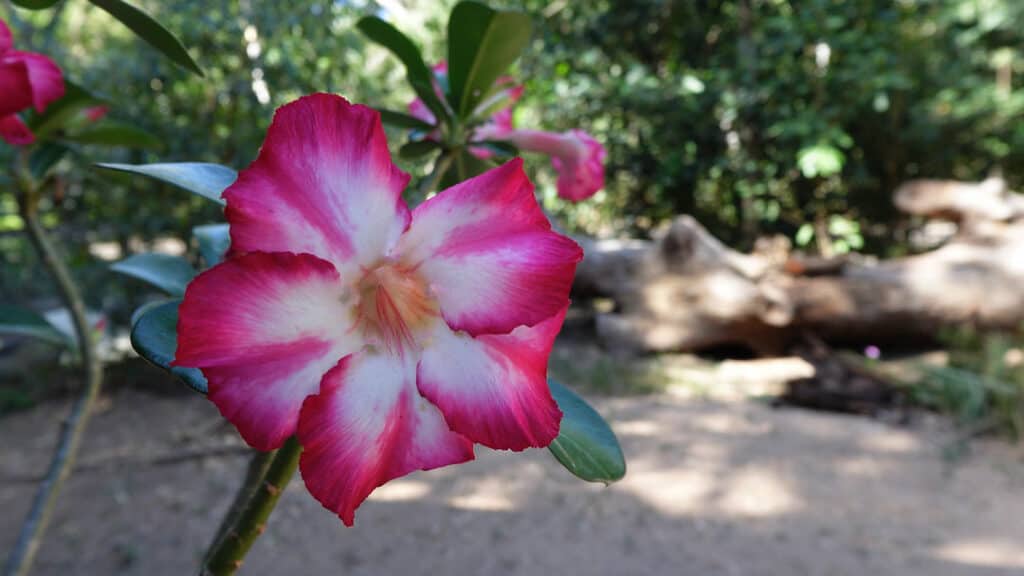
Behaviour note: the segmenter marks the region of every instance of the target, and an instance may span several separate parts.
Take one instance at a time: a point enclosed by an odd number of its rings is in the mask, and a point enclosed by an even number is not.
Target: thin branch
[[[265,529],[267,520],[297,467],[302,449],[296,438],[292,437],[274,455],[268,470],[262,478],[248,478],[242,490],[252,490],[251,496],[239,510],[229,510],[229,517],[234,512],[234,520],[229,522],[206,556],[207,559],[201,571],[201,576],[229,576],[235,574],[241,566],[246,554]]]
[[[176,451],[166,451],[155,456],[147,454],[140,457],[137,451],[120,451],[104,454],[85,460],[80,460],[74,467],[73,472],[78,473],[94,471],[114,464],[133,467],[150,466],[155,467],[173,465],[191,460],[222,456],[237,456],[252,453],[252,449],[242,443],[194,447]],[[39,482],[45,478],[45,474],[31,474],[9,475],[0,477],[0,484],[11,484]]]
[[[28,574],[50,519],[62,486],[72,470],[82,438],[102,382],[102,365],[97,353],[91,329],[86,318],[84,303],[68,270],[40,223],[38,217],[38,190],[27,169],[27,156],[22,153],[17,176],[20,190],[19,207],[27,233],[43,264],[55,281],[64,304],[70,312],[77,337],[84,378],[84,386],[67,419],[63,422],[56,448],[46,475],[39,487],[14,548],[3,571],[8,576],[24,576]]]
[[[420,197],[418,200],[423,201],[428,194],[434,190],[452,163],[453,157],[453,153],[449,151],[445,151],[435,162],[432,171],[420,182],[418,190]]]

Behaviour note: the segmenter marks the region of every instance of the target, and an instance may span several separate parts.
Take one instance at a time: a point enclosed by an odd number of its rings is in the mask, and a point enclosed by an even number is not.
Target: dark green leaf
[[[39,180],[43,179],[46,175],[64,156],[70,149],[65,145],[53,142],[44,142],[33,151],[29,158],[29,169],[35,179]]]
[[[377,17],[371,16],[362,18],[357,25],[360,31],[373,41],[385,47],[397,56],[406,68],[408,81],[416,93],[433,113],[437,119],[447,118],[448,114],[443,103],[435,91],[434,76],[423,60],[420,50],[408,37],[388,23]]]
[[[529,41],[532,23],[527,15],[510,11],[497,11],[477,2],[467,1],[456,5],[451,14],[448,27],[448,74],[451,103],[459,118],[467,118],[473,111],[475,107],[490,90],[495,81],[518,57]]]
[[[150,16],[141,10],[120,0],[88,0],[94,5],[102,9],[112,15],[137,35],[178,65],[200,76],[204,76],[203,72],[188,53],[180,41],[170,32]]]
[[[380,114],[383,123],[392,125],[397,127],[423,131],[428,132],[434,129],[432,125],[419,119],[407,114],[395,111],[384,109],[377,109]]]
[[[41,140],[63,127],[78,116],[86,108],[103,104],[106,102],[95,96],[88,91],[72,82],[65,80],[65,92],[63,96],[49,105],[44,113],[33,117],[28,123],[37,140]]]
[[[62,0],[11,0],[12,4],[18,7],[35,10],[40,10],[50,8]]]
[[[562,465],[574,475],[586,481],[609,484],[622,478],[626,471],[626,463],[617,439],[614,433],[602,417],[579,396],[566,387],[553,380],[548,380],[553,397],[563,413],[559,436],[549,446],[549,450]]]
[[[221,262],[230,245],[230,237],[228,224],[213,224],[197,226],[193,228],[193,235],[198,241],[200,253],[207,267],[211,267]]]
[[[163,145],[162,141],[147,131],[130,124],[107,120],[95,126],[89,126],[73,134],[66,135],[63,139],[82,144],[92,144],[110,146],[120,146],[132,148],[155,149],[160,149]]]
[[[46,318],[32,310],[20,307],[0,304],[0,334],[14,334],[28,336],[49,342],[64,347],[69,347],[73,346],[74,341],[47,321]]]
[[[477,158],[467,151],[463,150],[455,155],[452,164],[446,172],[441,180],[441,188],[445,189],[482,173],[493,167],[488,161]]]
[[[191,264],[184,258],[165,254],[153,253],[144,253],[131,256],[112,265],[111,270],[146,282],[171,295],[180,296],[184,294],[186,286],[194,277],[196,273]]]
[[[157,366],[166,370],[178,377],[193,389],[203,394],[207,394],[207,382],[200,369],[171,366],[177,346],[177,326],[179,301],[175,300],[150,306],[140,314],[131,331],[131,343],[136,352],[145,359]]]
[[[234,170],[221,165],[209,163],[161,163],[134,165],[130,164],[100,163],[96,165],[108,169],[139,174],[163,181],[172,184],[221,204],[226,204],[221,198],[222,192],[237,178],[237,174]]]
[[[418,140],[406,143],[399,149],[399,154],[402,158],[411,159],[419,158],[428,154],[435,150],[440,149],[440,144],[432,140]]]
[[[518,148],[508,142],[500,141],[483,141],[479,142],[474,142],[472,146],[486,149],[495,154],[502,157],[513,157],[518,156],[519,152]]]

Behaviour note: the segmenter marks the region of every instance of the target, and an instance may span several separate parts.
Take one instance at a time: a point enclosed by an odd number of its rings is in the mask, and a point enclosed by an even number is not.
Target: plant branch
[[[236,494],[235,498],[214,535],[213,544],[207,552],[204,563],[209,561],[210,557],[221,544],[225,535],[237,521],[242,512],[264,480],[272,464],[277,451],[255,452],[249,462],[245,479]]]
[[[265,475],[256,478],[248,477],[240,492],[252,489],[250,497],[243,499],[241,493],[227,516],[235,518],[230,521],[226,521],[221,534],[215,539],[215,543],[207,554],[205,563],[201,572],[201,576],[229,576],[235,574],[242,564],[246,554],[265,529],[267,520],[298,465],[299,458],[302,449],[296,438],[292,437],[274,454]],[[250,469],[250,474],[254,473],[254,464]],[[245,500],[244,506],[239,500]]]
[[[29,571],[53,512],[61,488],[71,471],[95,400],[99,393],[102,381],[102,368],[85,311],[85,306],[74,281],[40,222],[38,216],[38,188],[28,171],[26,155],[22,152],[17,172],[19,210],[29,237],[43,264],[55,281],[64,304],[70,312],[76,334],[84,378],[84,386],[68,417],[63,423],[49,468],[37,491],[14,548],[6,564],[4,572],[7,576],[26,576]]]
[[[434,190],[441,179],[450,166],[454,157],[454,153],[450,151],[444,151],[435,162],[432,171],[420,182],[418,190],[422,199],[425,199],[428,194]]]

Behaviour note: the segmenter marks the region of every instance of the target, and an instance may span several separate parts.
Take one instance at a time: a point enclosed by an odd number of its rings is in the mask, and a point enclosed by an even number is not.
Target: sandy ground
[[[771,408],[753,401],[696,399],[661,395],[594,400],[619,433],[630,464],[627,479],[609,488],[577,482],[543,450],[512,454],[479,450],[476,462],[401,479],[378,490],[358,512],[355,528],[347,529],[293,481],[241,573],[251,575],[311,574],[586,575],[963,575],[1024,575],[1024,451],[997,442],[976,444],[969,455],[953,463],[942,458],[942,434],[928,427],[900,428],[866,419]],[[192,459],[174,464],[138,464],[138,460],[236,439],[204,398],[189,396],[167,397],[124,389],[107,398],[89,431],[86,460],[108,463],[78,472],[69,484],[36,565],[35,575],[179,575],[192,573],[229,500],[246,462],[241,454]],[[40,472],[47,462],[63,402],[52,402],[0,420],[0,549],[9,549],[35,487],[24,478]]]

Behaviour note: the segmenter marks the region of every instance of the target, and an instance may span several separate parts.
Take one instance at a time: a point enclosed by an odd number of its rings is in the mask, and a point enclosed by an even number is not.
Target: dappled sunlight
[[[401,478],[388,483],[380,487],[371,494],[369,501],[394,502],[418,500],[429,495],[432,490],[431,485],[427,482],[405,478]]]
[[[760,517],[775,516],[792,513],[803,506],[788,484],[775,471],[759,466],[745,469],[732,473],[719,499],[718,508],[727,515],[746,517]]]
[[[1024,547],[1019,539],[1015,541],[1004,538],[992,538],[990,539],[965,539],[957,541],[938,547],[934,553],[936,557],[943,560],[976,567],[1011,569],[1019,569],[1024,570]]]

